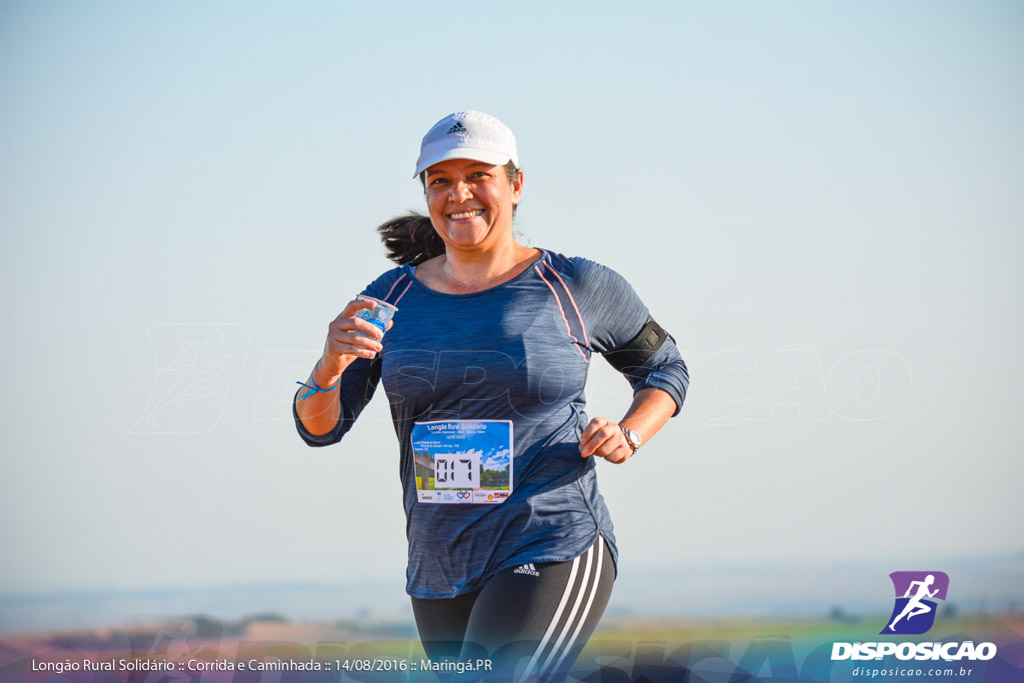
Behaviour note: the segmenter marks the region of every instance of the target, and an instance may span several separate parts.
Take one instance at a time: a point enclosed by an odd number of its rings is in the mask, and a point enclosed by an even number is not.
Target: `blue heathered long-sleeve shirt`
[[[408,265],[385,272],[362,293],[396,304],[398,310],[377,359],[356,359],[343,374],[340,388],[341,418],[332,433],[312,436],[295,416],[298,432],[311,447],[337,443],[354,423],[381,380],[387,393],[400,446],[399,473],[402,481],[409,547],[406,592],[418,598],[446,598],[478,590],[491,576],[504,569],[527,563],[566,561],[584,552],[602,534],[618,563],[613,526],[597,484],[595,458],[582,458],[578,450],[579,438],[589,419],[585,413],[584,384],[593,352],[608,354],[632,340],[648,321],[648,311],[629,284],[617,273],[592,261],[543,251],[542,257],[514,279],[484,291],[461,295],[440,293],[421,285]],[[444,420],[510,420],[514,429],[513,492],[502,504],[434,504],[419,502],[411,435],[413,423]],[[635,391],[652,386],[668,392],[681,409],[689,381],[686,367],[670,336],[648,362],[624,373]]]

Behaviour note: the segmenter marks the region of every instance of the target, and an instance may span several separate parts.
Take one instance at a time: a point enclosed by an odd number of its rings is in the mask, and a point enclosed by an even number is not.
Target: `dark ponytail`
[[[380,225],[377,230],[386,249],[388,258],[399,265],[408,263],[415,265],[434,257],[445,253],[445,244],[435,230],[429,217],[415,212],[393,218]]]

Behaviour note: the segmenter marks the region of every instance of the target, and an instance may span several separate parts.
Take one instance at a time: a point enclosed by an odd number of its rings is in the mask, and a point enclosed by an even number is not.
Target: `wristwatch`
[[[634,455],[641,445],[642,439],[640,435],[636,432],[621,426],[620,428],[626,439],[632,451]]]

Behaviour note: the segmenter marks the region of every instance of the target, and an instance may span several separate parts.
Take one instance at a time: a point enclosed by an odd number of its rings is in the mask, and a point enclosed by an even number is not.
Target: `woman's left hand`
[[[605,458],[609,462],[620,464],[626,461],[632,454],[632,449],[620,428],[619,424],[603,417],[594,417],[581,434],[579,450],[583,457],[594,455]]]

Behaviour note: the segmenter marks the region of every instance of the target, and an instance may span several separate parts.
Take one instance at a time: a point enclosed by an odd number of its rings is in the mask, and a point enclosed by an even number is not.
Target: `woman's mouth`
[[[454,213],[449,214],[449,218],[456,220],[463,220],[478,216],[483,213],[483,209],[474,210]]]

